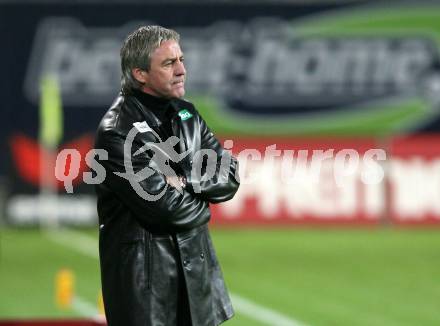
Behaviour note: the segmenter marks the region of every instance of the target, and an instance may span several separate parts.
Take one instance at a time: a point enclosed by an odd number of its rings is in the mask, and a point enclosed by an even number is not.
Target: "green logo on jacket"
[[[180,117],[182,121],[188,120],[189,119],[194,116],[188,111],[189,110],[184,109],[180,111],[179,110],[178,114]]]

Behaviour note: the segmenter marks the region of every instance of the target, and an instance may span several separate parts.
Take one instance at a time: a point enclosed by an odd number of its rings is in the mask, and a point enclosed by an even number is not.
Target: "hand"
[[[179,176],[166,176],[166,179],[167,183],[176,189],[180,192],[184,189],[186,184],[185,181],[185,177]]]

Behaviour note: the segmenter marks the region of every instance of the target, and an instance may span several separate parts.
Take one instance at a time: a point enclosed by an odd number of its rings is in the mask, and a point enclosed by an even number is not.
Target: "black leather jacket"
[[[209,203],[217,203],[231,199],[239,188],[237,160],[223,149],[192,104],[183,100],[173,100],[172,104],[174,112],[171,123],[174,135],[180,136],[180,152],[189,151],[188,155],[178,163],[180,174],[184,174],[187,184],[182,193],[167,185],[164,174],[157,171],[137,183],[145,193],[153,195],[163,194],[159,199],[152,201],[146,200],[137,194],[125,176],[127,159],[131,160],[133,171],[137,173],[147,166],[157,169],[152,157],[154,153],[150,150],[135,153],[146,144],[159,143],[161,137],[160,122],[138,97],[131,95],[120,95],[103,118],[97,131],[95,148],[107,150],[108,158],[102,157],[99,161],[106,170],[106,177],[103,183],[96,186],[98,198],[98,211],[100,227],[100,255],[102,286],[107,321],[110,326],[135,325],[169,326],[176,325],[176,289],[178,281],[177,270],[179,263],[183,271],[193,325],[217,325],[233,316],[233,311],[207,227],[210,217]],[[191,167],[199,149],[213,149],[218,155],[214,177],[204,180],[191,173]],[[126,146],[126,154],[124,159],[124,146],[128,133],[137,125],[131,149]],[[223,158],[230,169],[219,169]]]

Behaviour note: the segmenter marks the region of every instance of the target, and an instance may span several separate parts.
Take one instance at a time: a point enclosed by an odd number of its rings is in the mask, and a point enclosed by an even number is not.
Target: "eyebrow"
[[[182,55],[177,58],[178,57],[168,58],[167,58],[162,61],[162,65],[163,65],[169,62],[174,63],[176,61],[178,60],[176,59],[180,59],[184,58],[184,57],[183,53]]]

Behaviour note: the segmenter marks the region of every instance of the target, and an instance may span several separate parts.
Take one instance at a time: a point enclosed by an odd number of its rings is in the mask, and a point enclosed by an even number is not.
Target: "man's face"
[[[142,88],[143,91],[154,96],[166,98],[179,98],[183,97],[185,93],[184,86],[186,71],[183,62],[183,54],[178,43],[173,40],[163,41],[159,48],[155,49],[151,57],[150,70],[145,72],[144,79],[145,82]]]

